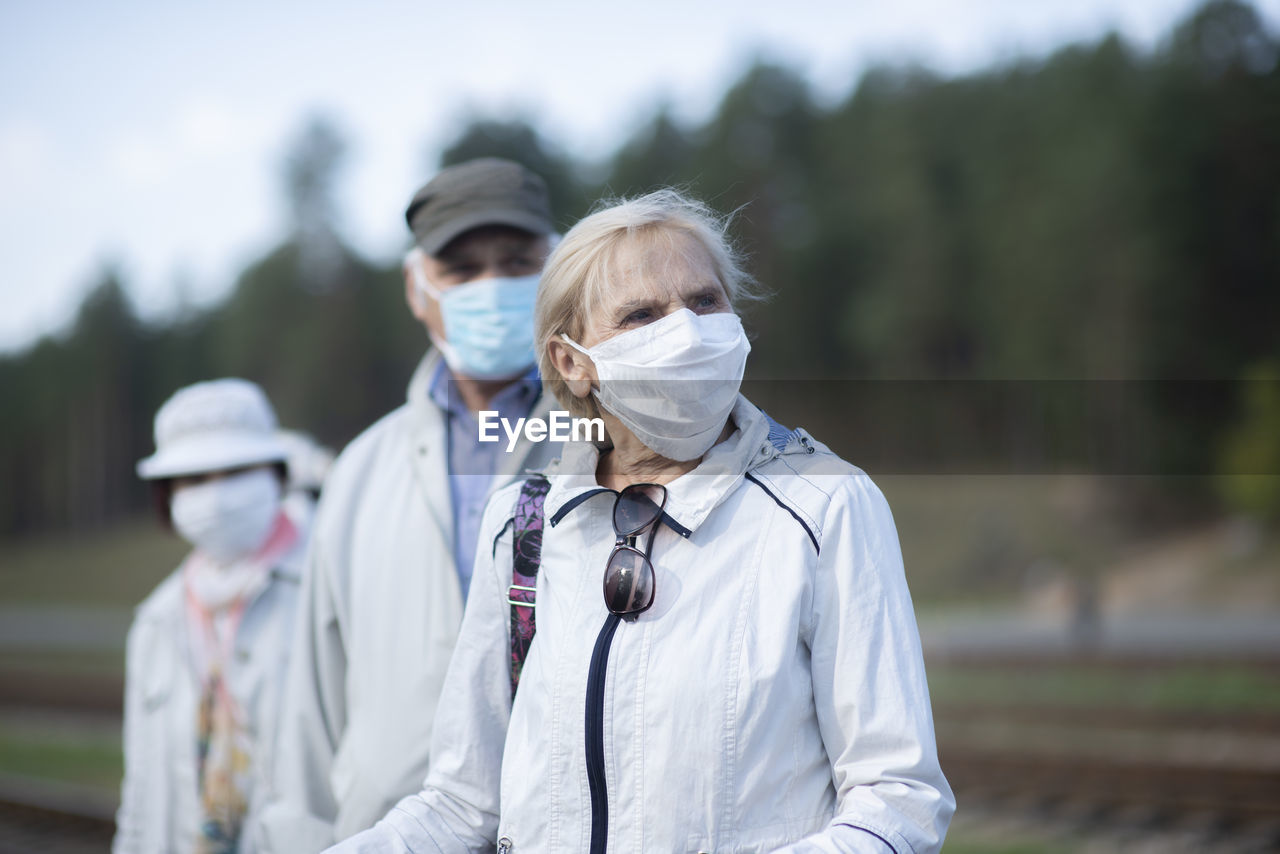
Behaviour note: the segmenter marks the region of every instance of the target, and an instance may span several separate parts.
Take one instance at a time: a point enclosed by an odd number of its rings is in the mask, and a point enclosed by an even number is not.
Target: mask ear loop
[[[596,364],[595,360],[591,355],[590,351],[580,345],[564,333],[558,335],[562,342],[576,350],[591,361],[592,365]],[[589,388],[592,395],[599,401],[599,390],[596,384],[589,384]]]
[[[415,284],[419,291],[432,298],[438,303],[442,302],[443,298],[443,293],[431,283],[429,279],[426,275],[420,268],[416,268],[413,272]]]
[[[562,342],[568,345],[590,360],[592,365],[596,366],[596,361],[589,350],[583,347],[562,332],[559,336]]]
[[[562,341],[580,353],[590,358],[590,352],[565,334],[561,333],[558,335]]]
[[[432,284],[422,268],[426,253],[419,247],[415,247],[406,254],[404,262],[404,268],[412,279],[416,291],[430,297],[439,303],[443,295],[441,291]]]
[[[415,246],[406,254],[403,264],[403,268],[411,278],[414,286],[415,298],[431,297],[439,304],[442,300],[442,294],[430,281],[422,269],[422,263],[427,254],[419,247]],[[458,363],[456,355],[448,341],[439,339],[432,330],[427,329],[427,335],[432,344],[445,358],[446,363],[452,366]]]

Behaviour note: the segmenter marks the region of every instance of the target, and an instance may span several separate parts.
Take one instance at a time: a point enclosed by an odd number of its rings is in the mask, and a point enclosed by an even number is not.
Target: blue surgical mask
[[[447,340],[432,339],[454,373],[477,379],[504,379],[519,376],[535,363],[533,322],[534,306],[539,279],[538,275],[481,279],[441,291],[433,286],[419,270],[414,270],[417,288],[439,301]]]

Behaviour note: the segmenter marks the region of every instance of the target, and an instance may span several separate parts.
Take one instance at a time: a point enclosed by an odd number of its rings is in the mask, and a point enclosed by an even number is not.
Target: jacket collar
[[[523,415],[530,410],[542,392],[542,381],[535,365],[514,380],[497,394],[492,402],[492,408],[498,410],[501,415]],[[429,395],[439,409],[452,417],[465,416],[474,420],[476,416],[468,410],[453,380],[453,375],[443,359],[436,359],[427,386]]]
[[[770,424],[766,415],[740,394],[729,417],[735,428],[727,438],[708,451],[696,468],[667,484],[667,499],[664,522],[682,536],[689,537],[739,483],[746,472],[777,456],[778,451],[769,441]],[[598,494],[613,492],[597,483],[596,472],[600,450],[590,442],[574,442],[565,444],[562,456],[543,471],[552,482],[544,503],[546,517],[554,526],[580,504]]]
[[[431,378],[442,358],[433,347],[426,354],[415,369],[408,386],[407,403],[409,414],[406,426],[410,463],[428,515],[437,529],[442,542],[448,544],[447,552],[450,565],[453,560],[452,542],[453,538],[452,505],[448,484],[447,439],[445,420],[429,394]]]
[[[407,391],[407,402],[417,421],[431,417],[431,411],[435,406],[430,394],[432,379],[443,360],[440,354],[435,348],[430,348],[422,358],[412,374]]]
[[[445,542],[452,543],[452,505],[448,484],[448,449],[447,425],[444,413],[431,394],[432,381],[443,364],[441,353],[433,347],[424,356],[413,373],[408,386],[407,403],[410,413],[410,436],[413,465],[430,511],[440,528]],[[545,443],[534,444],[522,435],[512,452],[502,454],[490,488],[491,494],[530,467],[544,465],[552,456]],[[557,402],[550,395],[540,393],[528,416],[546,420]],[[519,382],[536,382],[528,376]]]

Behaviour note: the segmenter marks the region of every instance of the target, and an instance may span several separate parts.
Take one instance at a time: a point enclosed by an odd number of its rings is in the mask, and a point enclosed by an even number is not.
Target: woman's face
[[[588,319],[579,344],[588,349],[619,334],[647,325],[685,307],[700,315],[732,311],[725,289],[716,276],[710,259],[698,241],[678,233],[671,236],[674,247],[637,238],[621,243],[612,266],[618,273]]]
[[[699,242],[682,234],[676,233],[654,240],[647,236],[628,240],[619,245],[612,260],[608,288],[587,318],[577,343],[585,349],[589,349],[613,337],[655,322],[672,313],[686,308],[698,314],[733,312],[726,291],[716,275],[710,258]],[[594,362],[555,336],[548,343],[550,361],[563,378],[571,394],[580,399],[587,399],[599,379]]]

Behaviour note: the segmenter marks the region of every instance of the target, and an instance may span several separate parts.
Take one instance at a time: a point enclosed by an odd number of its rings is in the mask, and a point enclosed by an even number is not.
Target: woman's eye
[[[695,307],[701,309],[716,309],[720,307],[721,302],[718,296],[713,294],[705,294],[695,298]]]
[[[652,317],[651,311],[647,309],[639,309],[628,314],[623,320],[621,325],[628,326],[642,324],[649,321]]]

